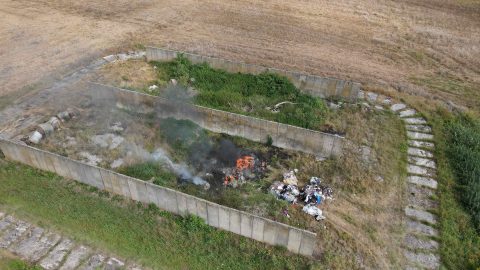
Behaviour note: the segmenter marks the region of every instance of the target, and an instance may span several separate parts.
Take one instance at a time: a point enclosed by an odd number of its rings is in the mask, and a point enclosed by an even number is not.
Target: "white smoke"
[[[174,163],[163,149],[159,148],[154,151],[151,155],[151,158],[155,161],[160,162],[164,164],[172,171],[183,180],[189,181],[194,184],[203,186],[206,190],[210,188],[210,184],[206,181],[200,177],[193,175],[188,169],[187,165],[183,164]]]

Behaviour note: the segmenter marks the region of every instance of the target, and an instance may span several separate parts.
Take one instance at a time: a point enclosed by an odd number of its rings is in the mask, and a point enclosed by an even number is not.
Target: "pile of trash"
[[[329,187],[321,184],[322,180],[318,177],[311,177],[309,184],[301,188],[298,187],[298,180],[296,176],[297,170],[296,168],[295,170],[287,172],[283,174],[283,182],[275,181],[270,188],[270,192],[278,198],[286,201],[292,204],[300,203],[304,205],[303,210],[306,213],[312,216],[317,220],[321,220],[325,219],[322,210],[317,207],[326,200],[333,200],[333,190]]]

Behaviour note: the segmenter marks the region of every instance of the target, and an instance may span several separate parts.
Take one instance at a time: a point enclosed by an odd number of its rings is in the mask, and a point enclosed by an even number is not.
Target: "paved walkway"
[[[110,257],[101,252],[94,252],[94,249],[76,243],[72,240],[55,233],[47,231],[41,228],[0,212],[0,249],[5,249],[18,256],[23,260],[33,263],[47,270],[55,269],[64,270],[95,270],[99,269],[112,270],[120,269],[133,270],[140,270],[140,268],[126,263],[114,257]]]
[[[402,103],[397,103],[387,97],[370,92],[365,93],[361,92],[358,97],[380,105],[376,109],[381,109],[385,106],[398,115],[403,121],[407,131],[408,143],[408,162],[407,169],[408,175],[407,180],[408,204],[405,209],[407,233],[403,243],[404,250],[404,254],[408,263],[407,269],[438,269],[440,266],[440,258],[438,254],[438,250],[439,244],[433,239],[438,236],[438,232],[434,227],[438,222],[438,217],[430,211],[438,208],[438,202],[433,199],[437,188],[436,173],[436,165],[433,152],[434,147],[432,130],[425,119],[419,115],[417,111]]]

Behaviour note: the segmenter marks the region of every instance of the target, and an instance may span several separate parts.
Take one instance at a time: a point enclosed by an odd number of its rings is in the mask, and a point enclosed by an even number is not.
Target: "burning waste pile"
[[[234,168],[228,167],[220,169],[224,176],[224,186],[236,187],[243,184],[248,180],[252,180],[256,178],[264,173],[266,169],[266,161],[260,161],[255,155],[251,154],[252,155],[243,155],[236,160],[236,165]]]
[[[286,201],[292,204],[297,204],[299,203],[304,204],[303,211],[312,216],[318,221],[325,219],[322,210],[317,207],[326,200],[333,200],[333,190],[329,187],[321,184],[321,178],[317,177],[311,177],[310,184],[306,185],[302,188],[298,188],[298,180],[296,176],[297,171],[299,170],[295,169],[283,174],[283,182],[278,181],[274,182],[270,188],[270,192],[278,198]]]

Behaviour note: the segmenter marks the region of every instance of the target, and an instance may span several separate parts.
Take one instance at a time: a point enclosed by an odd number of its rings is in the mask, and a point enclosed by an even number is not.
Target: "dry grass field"
[[[79,67],[87,60],[119,49],[132,48],[136,44],[149,44],[272,66],[305,71],[321,75],[352,79],[363,82],[391,86],[395,89],[419,94],[436,99],[440,98],[471,107],[480,104],[480,0],[431,0],[413,1],[409,0],[391,1],[366,0],[314,1],[225,1],[221,0],[199,1],[188,0],[180,1],[163,0],[117,1],[20,0],[16,1],[0,0],[0,91],[2,95],[16,93],[16,97],[34,87],[40,79]]]

